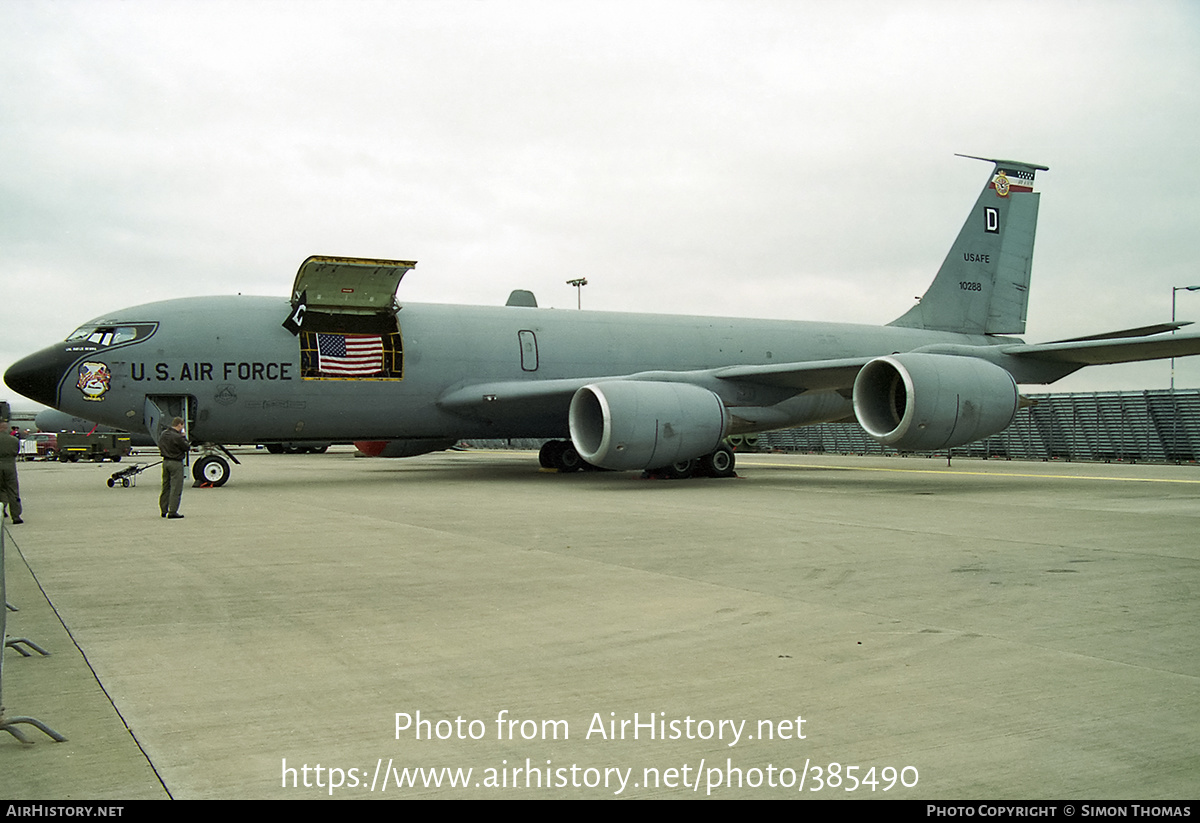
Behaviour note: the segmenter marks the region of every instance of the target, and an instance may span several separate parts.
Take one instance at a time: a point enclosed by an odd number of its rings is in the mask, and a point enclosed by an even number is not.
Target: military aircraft
[[[1200,354],[1200,335],[1166,335],[1186,324],[1164,324],[1033,345],[1011,336],[1024,333],[1039,196],[1033,185],[1041,164],[975,157],[994,166],[932,284],[917,304],[886,326],[538,309],[531,293],[517,290],[504,307],[396,303],[399,282],[416,262],[311,256],[300,266],[290,299],[243,296],[182,298],[115,311],[87,322],[61,342],[18,361],[4,375],[10,388],[42,404],[129,431],[158,432],[174,415],[186,419],[189,438],[206,449],[192,468],[198,482],[225,483],[231,467],[217,451],[229,444],[372,441],[368,451],[400,456],[446,448],[463,438],[551,438],[539,455],[543,465],[566,471],[592,466],[613,470],[651,470],[675,477],[734,474],[734,456],[722,442],[728,436],[855,417],[872,438],[900,450],[944,450],[995,434],[1010,425],[1022,401],[1016,384],[1048,384],[1085,366]]]

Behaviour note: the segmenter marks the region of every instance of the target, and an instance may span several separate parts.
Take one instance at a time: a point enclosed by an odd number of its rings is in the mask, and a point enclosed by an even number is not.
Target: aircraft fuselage
[[[996,338],[913,329],[843,324],[615,313],[512,307],[406,304],[397,314],[401,367],[389,378],[309,377],[303,373],[300,339],[279,325],[290,309],[286,299],[238,296],[185,298],[134,307],[96,318],[80,329],[153,328],[138,339],[108,345],[82,337],[44,349],[13,366],[7,377],[10,384],[28,387],[24,393],[60,410],[132,431],[142,430],[145,398],[187,396],[191,404],[190,436],[193,440],[227,444],[305,440],[341,442],[414,438],[566,437],[569,391],[559,401],[530,405],[500,397],[482,405],[442,404],[465,386],[590,379],[659,372],[682,373],[732,366],[871,357],[940,344],[986,346]],[[850,416],[850,401],[832,391],[797,394],[796,390],[744,381],[726,386],[710,385],[736,416],[738,408],[776,409],[765,428],[811,423]],[[35,372],[43,376],[37,387],[24,377]]]
[[[289,300],[255,297],[188,298],[138,306],[95,319],[60,343],[12,365],[4,380],[22,395],[76,415],[133,431],[159,432],[176,416],[186,418],[190,440],[208,444],[374,442],[367,451],[393,456],[423,453],[465,438],[550,438],[539,457],[544,465],[571,472],[584,463],[611,470],[644,470],[688,477],[695,467],[715,478],[732,475],[733,456],[723,443],[725,436],[855,417],[870,437],[902,452],[943,450],[986,438],[1010,425],[1020,407],[1019,383],[1051,383],[1083,366],[1200,354],[1200,335],[1176,335],[1177,322],[1032,345],[1016,339],[1025,329],[1039,197],[1033,183],[1040,164],[990,159],[993,168],[929,288],[917,303],[886,326],[537,309],[531,293],[515,292],[506,307],[407,304],[394,308],[400,282],[416,261],[311,256],[300,266]],[[208,454],[195,465],[201,478],[224,483],[227,465]]]

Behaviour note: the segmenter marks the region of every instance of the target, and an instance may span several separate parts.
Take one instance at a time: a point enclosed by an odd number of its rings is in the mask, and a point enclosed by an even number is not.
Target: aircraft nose
[[[11,365],[5,373],[4,382],[13,390],[30,399],[47,406],[56,406],[58,398],[58,387],[65,371],[77,358],[79,354],[64,352],[61,346],[47,348],[26,357]]]

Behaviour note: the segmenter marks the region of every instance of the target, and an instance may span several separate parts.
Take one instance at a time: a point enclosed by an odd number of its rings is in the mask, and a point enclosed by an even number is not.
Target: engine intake
[[[902,450],[934,450],[959,446],[1000,432],[1012,422],[1018,407],[1019,394],[1012,376],[1002,368],[985,360],[969,357],[923,353],[908,353],[877,358],[867,363],[859,372],[853,388],[853,401],[856,418],[867,433],[884,444]]]
[[[633,381],[610,381],[584,386],[575,393],[570,404],[569,425],[572,443],[582,458],[595,466],[615,470],[654,469],[714,452],[728,432],[730,417],[722,402],[712,391],[689,384]]]

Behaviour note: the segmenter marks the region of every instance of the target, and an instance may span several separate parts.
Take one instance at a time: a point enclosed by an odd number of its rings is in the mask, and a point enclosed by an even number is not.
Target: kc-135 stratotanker
[[[188,437],[206,451],[192,466],[198,482],[225,483],[231,468],[217,450],[231,444],[356,442],[367,452],[400,457],[446,448],[463,438],[551,438],[540,454],[542,465],[565,471],[592,466],[613,470],[651,470],[675,477],[733,475],[734,453],[722,443],[730,435],[855,418],[871,437],[898,450],[944,450],[995,434],[1010,425],[1022,401],[1016,384],[1049,384],[1085,366],[1200,354],[1200,334],[1172,334],[1185,323],[1165,324],[1030,345],[1010,335],[1024,334],[1038,206],[1034,177],[1047,166],[977,157],[995,166],[930,287],[916,305],[885,326],[538,309],[532,294],[518,289],[504,307],[396,303],[397,289],[415,262],[310,256],[297,273],[291,299],[242,296],[181,298],[114,311],[84,324],[65,340],[18,361],[5,374],[5,383],[22,395],[70,414],[136,432],[155,434],[176,415],[185,418]]]

